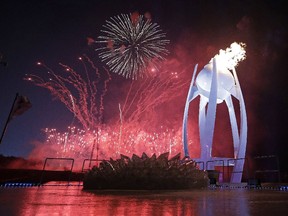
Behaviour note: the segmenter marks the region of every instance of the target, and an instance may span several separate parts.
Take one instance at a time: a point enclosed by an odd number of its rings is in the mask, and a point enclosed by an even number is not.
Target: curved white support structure
[[[231,73],[227,68],[221,67],[218,68],[218,60],[216,55],[199,73],[196,78],[196,74],[198,65],[195,66],[184,110],[182,134],[183,138],[183,144],[185,157],[190,157],[188,145],[188,135],[187,128],[188,114],[190,102],[200,95],[199,114],[199,127],[201,151],[200,160],[207,164],[207,169],[213,169],[215,164],[207,163],[207,161],[220,160],[219,158],[213,158],[211,154],[212,150],[217,104],[225,102],[227,106],[231,125],[234,151],[234,166],[230,181],[234,183],[241,183],[243,168],[244,167],[247,138],[247,119],[244,100],[238,78],[234,66]],[[232,95],[239,101],[240,109],[240,132],[238,128],[236,116],[231,95]],[[226,161],[232,158],[220,158],[228,163]]]
[[[185,106],[183,122],[183,131],[182,135],[183,137],[183,141],[184,151],[185,157],[189,157],[188,143],[187,132],[187,128],[188,114],[190,102],[197,96],[198,96],[198,94],[196,90],[197,89],[193,87],[196,73],[197,72],[198,64],[196,64],[195,68],[193,73],[191,82]]]

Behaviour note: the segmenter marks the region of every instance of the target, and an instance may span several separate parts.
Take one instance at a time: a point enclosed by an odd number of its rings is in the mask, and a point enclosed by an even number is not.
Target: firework
[[[104,98],[106,94],[110,77],[109,72],[103,77],[91,60],[85,56],[78,59],[84,64],[84,72],[81,73],[64,64],[60,64],[64,71],[69,76],[60,75],[42,63],[41,65],[48,71],[49,78],[44,78],[34,75],[27,75],[25,79],[43,88],[47,89],[70,110],[82,125],[82,130],[69,127],[67,132],[59,132],[55,129],[46,129],[45,131],[47,138],[44,144],[45,151],[38,149],[38,152],[48,153],[62,157],[68,157],[80,159],[97,158],[101,159],[112,158],[116,158],[123,154],[131,156],[135,154],[141,155],[144,152],[151,155],[155,153],[159,155],[165,152],[169,152],[173,155],[181,152],[181,136],[179,128],[173,126],[173,128],[163,125],[163,121],[166,122],[170,120],[161,118],[157,112],[159,108],[180,96],[182,88],[190,82],[183,77],[184,70],[177,72],[174,61],[164,63],[160,73],[156,73],[142,80],[132,80],[127,92],[122,97],[118,103],[120,118],[112,119],[106,117],[109,126],[102,121],[104,109]],[[162,126],[159,126],[160,121]]]
[[[151,119],[158,119],[152,117],[155,116],[156,109],[162,105],[180,96],[183,88],[188,82],[183,79],[183,75],[184,71],[178,72],[171,72],[168,70],[164,70],[151,79],[148,77],[140,81],[132,81],[130,85],[129,89],[126,95],[124,103],[121,107],[120,118],[120,123],[127,123],[131,125],[138,122],[145,117],[150,119],[148,125],[144,125],[144,121],[141,126],[143,128],[151,127]]]
[[[104,75],[100,73],[92,61],[85,55],[79,58],[83,65],[85,76],[79,72],[78,72],[69,66],[59,63],[66,75],[60,75],[44,64],[39,62],[38,65],[43,67],[47,70],[48,78],[44,78],[33,74],[27,74],[24,80],[32,82],[36,85],[47,89],[59,100],[66,106],[68,110],[72,112],[82,125],[85,130],[90,129],[95,129],[98,125],[102,123],[104,108],[104,97],[107,91],[107,87],[108,83],[111,79],[110,75],[108,71]],[[90,79],[91,74],[94,74],[96,78]]]
[[[113,17],[109,20],[107,20],[105,25],[103,25],[104,30],[100,31],[104,34],[100,36],[96,42],[103,46],[96,49],[99,53],[99,57],[107,64],[111,71],[127,78],[137,79],[139,77],[143,77],[146,71],[152,68],[157,69],[160,61],[165,59],[164,56],[169,53],[165,47],[169,42],[166,38],[165,34],[156,23],[152,23],[151,19],[147,19],[142,15],[136,13],[130,14],[132,15],[123,14]]]
[[[92,145],[95,135],[95,131],[87,131],[80,129],[75,128],[77,127],[72,127],[68,126],[67,132],[62,133],[57,131],[57,129],[50,129],[46,128],[44,131],[46,135],[46,142],[51,148],[49,149],[53,149],[56,151],[52,153],[55,155],[53,156],[57,155],[59,157],[76,158],[87,158],[91,149],[88,148]]]
[[[49,129],[47,128],[44,130],[46,137],[45,143],[50,146],[50,151],[46,152],[46,154],[50,154],[54,156],[81,159],[89,158],[93,146],[93,142],[95,142],[97,146],[94,153],[99,155],[99,159],[116,158],[123,154],[131,156],[134,154],[141,154],[144,152],[150,155],[155,154],[159,155],[166,152],[169,152],[173,154],[179,153],[181,146],[177,144],[180,143],[180,130],[176,132],[172,129],[172,130],[162,128],[159,132],[150,133],[135,127],[134,130],[129,129],[124,131],[123,142],[120,146],[118,140],[119,134],[116,129],[114,131],[113,127],[102,126],[96,131],[78,129],[75,127],[68,127],[67,132],[60,132],[55,129]]]

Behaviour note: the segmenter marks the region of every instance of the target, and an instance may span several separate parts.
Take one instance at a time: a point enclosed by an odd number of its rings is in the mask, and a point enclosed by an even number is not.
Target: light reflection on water
[[[157,216],[192,215],[210,216],[225,215],[283,215],[288,212],[288,193],[277,191],[253,191],[245,189],[221,190],[214,190],[208,189],[184,191],[93,191],[83,191],[81,186],[42,186],[44,187],[18,188],[0,188],[0,209],[1,215],[18,215],[22,216],[31,215],[78,215],[99,215],[103,216],[122,215],[136,216],[147,215]]]

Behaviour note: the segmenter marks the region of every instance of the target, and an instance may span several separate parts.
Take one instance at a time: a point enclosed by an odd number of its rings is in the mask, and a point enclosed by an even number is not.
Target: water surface
[[[238,215],[257,215],[261,216],[272,215],[287,215],[288,211],[288,192],[283,191],[263,190],[254,190],[242,188],[238,189],[207,189],[184,191],[83,191],[81,186],[73,185],[75,186],[50,186],[19,188],[0,188],[0,209],[1,215],[34,215],[98,215],[104,216],[121,215],[137,216],[146,215],[164,216],[173,215],[209,216]]]

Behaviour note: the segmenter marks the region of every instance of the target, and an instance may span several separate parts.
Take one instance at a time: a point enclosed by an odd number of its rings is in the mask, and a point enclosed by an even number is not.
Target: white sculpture
[[[245,44],[232,43],[230,47],[225,50],[220,50],[219,54],[214,57],[199,73],[195,79],[198,65],[195,66],[185,106],[183,122],[183,142],[185,157],[190,158],[188,147],[188,140],[187,127],[188,113],[190,102],[200,95],[199,114],[199,127],[201,151],[200,159],[197,160],[205,163],[208,169],[214,169],[215,164],[206,162],[208,161],[225,161],[225,165],[229,159],[229,166],[233,165],[233,173],[232,171],[230,182],[237,183],[241,183],[247,141],[247,119],[244,101],[241,89],[236,72],[235,67],[239,61],[245,59],[245,52],[244,48]],[[217,104],[224,102],[226,103],[228,110],[231,125],[234,150],[234,160],[231,158],[217,158],[211,156],[212,149],[216,112]],[[240,130],[238,130],[237,121],[234,108],[232,101],[232,95],[239,101],[240,111]]]

